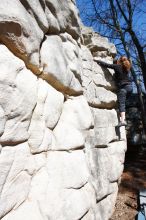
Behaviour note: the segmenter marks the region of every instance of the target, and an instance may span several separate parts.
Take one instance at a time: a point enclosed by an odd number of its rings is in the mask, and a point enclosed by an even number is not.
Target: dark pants
[[[128,96],[131,92],[132,94],[132,86],[128,84],[129,85],[124,85],[119,87],[117,95],[118,101],[119,111],[121,112],[125,112],[125,107],[127,94]]]

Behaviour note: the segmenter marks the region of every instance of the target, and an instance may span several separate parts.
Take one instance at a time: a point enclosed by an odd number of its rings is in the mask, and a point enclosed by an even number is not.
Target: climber
[[[121,56],[114,64],[109,64],[96,59],[95,57],[94,60],[95,61],[100,65],[103,67],[110,68],[115,70],[115,80],[117,85],[118,91],[117,95],[119,111],[120,113],[120,121],[118,125],[119,127],[122,126],[126,126],[127,124],[125,118],[125,114],[126,96],[129,95],[131,92],[132,94],[132,83],[130,78],[129,77],[129,71],[131,67],[131,62],[125,56]]]

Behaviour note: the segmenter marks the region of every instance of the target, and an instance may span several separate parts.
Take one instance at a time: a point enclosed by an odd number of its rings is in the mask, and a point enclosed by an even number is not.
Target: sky
[[[141,10],[141,13],[135,13],[133,22],[135,29],[136,30],[138,30],[143,37],[144,38],[146,39],[146,0],[143,0],[143,3],[139,5],[139,9]],[[81,20],[83,21],[84,25],[89,26],[89,21],[88,23],[85,19],[85,13],[90,13],[93,9],[91,2],[91,0],[76,0],[76,3],[80,13]],[[97,31],[95,27],[93,25],[94,31]],[[96,0],[97,2],[100,0]],[[141,1],[139,0],[138,0],[139,2]],[[83,12],[84,10],[84,14]]]
[[[138,28],[146,38],[146,31],[143,31],[144,29],[146,30],[146,0],[144,0],[142,4],[140,4],[140,9],[144,10],[143,11],[141,14],[137,14],[137,16],[135,13],[134,19],[134,23],[137,29]],[[82,13],[81,13],[83,10],[87,10],[85,11],[89,12],[91,11],[93,7],[92,8],[91,0],[76,0],[76,3],[80,13],[80,17],[81,17],[82,21],[84,21],[84,17]],[[88,23],[86,22],[83,23],[88,26]],[[103,0],[103,4],[104,6],[104,2]]]
[[[135,32],[139,34],[139,37],[141,34],[141,38],[144,40],[140,42],[143,44],[146,44],[146,0],[143,0],[143,3],[139,5],[139,6],[138,10],[142,12],[136,13],[135,12],[133,22]],[[76,0],[76,3],[79,10],[81,19],[86,26],[90,26],[89,23],[85,17],[86,13],[91,14],[93,9],[91,2],[91,0]],[[99,25],[98,27],[92,25],[92,27],[94,30],[94,31],[98,32]],[[115,44],[119,42],[115,42],[109,39],[109,41],[111,41]],[[139,4],[142,0],[138,0]],[[136,92],[136,88],[134,88],[134,92]],[[143,89],[144,91],[144,88],[142,84]],[[101,0],[96,0],[99,1]]]

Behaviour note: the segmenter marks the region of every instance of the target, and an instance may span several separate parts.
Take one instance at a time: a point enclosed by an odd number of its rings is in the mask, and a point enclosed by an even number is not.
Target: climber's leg
[[[127,124],[125,119],[126,119],[125,115],[126,109],[125,111],[126,101],[126,97],[128,93],[129,95],[132,91],[132,86],[130,85],[126,85],[122,87],[121,87],[118,92],[117,96],[118,100],[118,103],[120,115],[120,121],[119,125],[122,126],[126,126]]]
[[[118,101],[119,110],[120,114],[120,121],[119,125],[123,125],[122,124],[124,125],[125,121],[125,108],[126,96],[127,92],[124,88],[120,88],[117,95]]]

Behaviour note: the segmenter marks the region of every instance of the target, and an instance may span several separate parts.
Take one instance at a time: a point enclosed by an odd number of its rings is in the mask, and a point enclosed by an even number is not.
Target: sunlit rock
[[[107,38],[102,37],[91,29],[82,26],[74,0],[6,0],[0,2],[0,130],[0,220],[7,220],[80,220],[108,220],[113,213],[118,190],[118,183],[122,174],[126,148],[126,137],[125,128],[118,129],[117,100],[114,78],[114,71],[100,67],[94,60],[95,57],[106,62],[112,63],[116,52],[115,46],[109,42]]]

